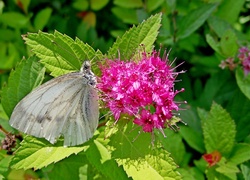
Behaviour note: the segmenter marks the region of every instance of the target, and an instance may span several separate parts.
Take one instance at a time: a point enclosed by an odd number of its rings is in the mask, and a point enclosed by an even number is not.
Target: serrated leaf
[[[154,41],[155,42],[160,26],[161,18],[161,14],[157,14],[153,16],[152,16],[145,21],[140,24],[140,25],[132,27],[129,31],[128,31],[120,38],[118,37],[116,41],[113,45],[109,50],[108,53],[108,57],[110,58],[114,57],[118,57],[118,51],[120,54],[120,59],[123,60],[128,60],[133,56],[136,51],[136,49],[141,48],[141,44],[143,44],[146,51],[146,52],[150,52],[152,49]]]
[[[85,44],[80,40],[76,37],[75,41],[68,36],[55,31],[54,34],[45,33],[40,31],[37,33],[30,33],[26,36],[23,37],[25,41],[31,48],[34,53],[41,59],[41,63],[43,63],[48,70],[51,71],[51,75],[55,77],[64,74],[75,71],[79,71],[80,68],[84,60],[94,60],[101,59],[103,56],[99,50],[95,51],[92,47],[87,44]],[[95,65],[94,63],[91,64]]]
[[[180,24],[179,22],[177,36],[180,39],[182,39],[188,36],[200,27],[205,22],[215,9],[217,6],[217,4],[206,4],[202,6],[191,12],[181,19]]]
[[[246,77],[244,74],[243,70],[240,68],[239,67],[236,71],[236,80],[239,87],[243,94],[249,99],[250,99],[250,75],[249,73]]]
[[[8,84],[8,85],[3,88],[2,93],[2,104],[5,111],[8,116],[10,116],[12,111],[18,102],[33,89],[37,86],[41,84],[43,80],[45,72],[45,68],[39,63],[37,58],[35,57],[31,57],[26,60],[22,60],[20,64],[16,67],[15,71],[12,71],[9,77]]]
[[[231,118],[229,114],[219,105],[215,103],[213,103],[210,111],[206,119],[203,119],[201,116],[203,123],[202,125],[204,137],[204,141],[207,153],[210,153],[216,150],[220,152],[223,156],[227,156],[230,154],[234,144],[236,132],[236,127],[234,122]]]
[[[133,159],[127,158],[126,159],[120,158],[116,158],[117,162],[125,168],[123,169],[127,172],[128,176],[135,180],[147,180],[154,179],[161,180],[159,179],[177,180],[182,179],[180,174],[177,170],[177,165],[176,165],[168,152],[162,149],[161,150],[159,149],[160,150],[155,150],[151,153],[143,157],[137,159]]]
[[[233,148],[232,154],[229,161],[237,165],[249,160],[250,160],[250,146],[249,144],[245,144],[242,143],[235,145],[234,150]]]
[[[111,155],[107,148],[101,143],[98,141],[96,140],[95,139],[93,143],[86,152],[86,156],[90,163],[100,172],[107,178],[112,180],[112,179],[116,180],[118,176],[119,178],[120,179],[127,179],[127,176],[122,167],[118,167],[118,165],[115,161],[115,160],[111,158]]]
[[[33,138],[29,136],[25,136],[24,140],[22,141],[21,146],[16,152],[14,157],[11,162],[12,168],[17,169],[30,169],[28,168],[40,169],[49,165],[53,163],[55,163],[63,159],[68,157],[73,154],[76,154],[88,148],[86,147],[88,146],[76,147],[64,147],[60,146],[58,147],[52,146],[51,147],[49,143],[42,139],[39,139]]]
[[[157,133],[156,135],[159,140],[166,151],[167,150],[170,154],[171,152],[171,156],[178,165],[180,165],[183,161],[185,154],[185,147],[183,143],[182,137],[181,136],[178,132],[174,132],[173,130],[168,129],[164,129],[164,132],[166,136],[165,138],[161,133]]]
[[[79,174],[80,168],[86,164],[86,157],[82,154],[80,153],[76,155],[72,155],[69,157],[64,159],[53,165],[51,166],[54,166],[45,173],[48,175],[49,179],[54,179],[52,180],[59,179],[79,179]]]
[[[128,121],[124,119],[120,119],[116,125],[110,123],[108,127],[107,125],[106,131],[113,132],[109,134],[109,140],[110,140],[108,144],[112,150],[112,157],[115,158],[119,165],[122,165],[127,174],[134,179],[176,179],[180,178],[179,174],[176,170],[177,166],[174,162],[174,160],[170,157],[170,153],[164,150],[162,146],[158,147],[158,145],[151,147],[152,143],[152,139],[151,134],[141,132],[136,130],[137,125],[133,125],[132,121]],[[163,140],[167,141],[167,138]]]
[[[127,158],[136,159],[141,157],[151,152],[151,144],[152,138],[151,140],[151,135],[148,133],[141,132],[137,130],[133,130],[136,128],[131,121],[127,122],[126,120],[122,119],[120,119],[118,123],[115,125],[107,126],[106,130],[109,135],[109,132],[113,131],[113,133],[109,138],[110,142],[109,143],[113,150],[112,155],[112,157],[117,158]]]

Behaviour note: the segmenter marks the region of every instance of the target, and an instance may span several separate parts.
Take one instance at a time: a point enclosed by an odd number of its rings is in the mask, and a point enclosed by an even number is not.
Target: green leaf
[[[9,165],[11,161],[12,157],[13,156],[6,156],[5,154],[6,157],[2,159],[1,158],[0,165],[0,173],[1,175],[5,175],[6,176],[9,169]]]
[[[43,139],[39,139],[33,138],[29,136],[25,136],[24,140],[22,141],[21,146],[15,153],[15,155],[11,162],[12,168],[17,169],[30,169],[28,168],[40,169],[68,157],[73,154],[76,154],[88,148],[86,147],[88,146],[76,147],[61,147],[63,146],[55,147],[53,146]]]
[[[25,28],[28,24],[29,20],[29,18],[20,13],[16,12],[6,12],[2,14],[1,14],[0,18],[0,22],[1,22],[7,25],[8,26],[9,26],[16,29],[17,27],[17,29],[21,28]]]
[[[177,133],[172,130],[168,129],[165,129],[164,132],[167,137],[164,137],[161,133],[157,133],[156,135],[159,139],[161,143],[165,150],[167,150],[170,154],[171,152],[171,156],[174,160],[176,164],[177,163],[179,165],[183,162],[186,151],[185,153],[185,147],[183,143],[181,135],[177,132]]]
[[[155,10],[159,7],[164,3],[164,0],[147,0],[146,3],[146,5],[148,12],[151,12]]]
[[[121,0],[114,0],[114,4],[121,7],[128,8],[139,8],[143,6],[143,4],[142,0],[125,0],[127,1]]]
[[[227,21],[232,24],[235,23],[239,16],[240,11],[241,11],[243,6],[245,2],[245,0],[236,0],[238,1],[232,0],[229,0],[225,1],[221,1],[221,3],[219,7],[218,6],[218,11],[216,12],[217,16],[218,16],[223,19]]]
[[[91,9],[95,10],[96,11],[97,11],[103,8],[108,4],[109,0],[90,0],[90,5]]]
[[[88,9],[89,3],[87,0],[75,0],[72,5],[73,5],[74,8],[81,11],[84,11]]]
[[[236,136],[236,140],[238,141],[242,141],[249,135],[250,129],[250,125],[249,121],[250,117],[250,113],[249,109],[250,105],[250,101],[238,88],[233,95],[228,103],[227,111],[231,113],[230,114],[235,121],[236,125],[237,132]]]
[[[220,166],[216,168],[216,171],[219,172],[224,175],[228,177],[233,180],[237,180],[236,172],[237,173],[239,173],[240,172],[236,164],[229,162],[227,162],[223,157],[223,160],[222,158],[218,164]]]
[[[243,70],[240,68],[239,67],[236,71],[236,80],[239,87],[243,94],[249,99],[250,99],[250,75],[249,73],[246,77],[244,74]]]
[[[234,57],[237,51],[238,51],[237,38],[235,34],[232,30],[228,29],[230,30],[225,31],[222,37],[220,42],[221,52],[227,57]]]
[[[234,30],[234,28],[232,28],[232,27],[228,22],[223,20],[216,16],[210,16],[208,19],[208,23],[210,27],[216,34],[219,38],[221,38],[227,30]]]
[[[128,31],[120,38],[118,37],[116,41],[113,45],[109,50],[108,53],[108,57],[110,58],[114,57],[118,57],[118,52],[120,52],[120,59],[123,60],[128,60],[133,56],[137,49],[141,48],[141,44],[143,44],[145,48],[146,52],[150,52],[152,50],[154,42],[155,41],[158,34],[158,31],[160,27],[161,18],[161,14],[157,14],[153,16],[152,16],[148,19],[136,27],[135,26],[133,27]]]
[[[100,172],[107,178],[110,179],[117,179],[118,176],[119,178],[120,179],[127,179],[127,175],[126,174],[121,166],[119,167],[115,160],[111,158],[111,155],[108,149],[100,142],[96,140],[94,140],[94,141],[86,152],[86,156],[90,163]]]
[[[119,158],[127,158],[136,159],[147,154],[151,152],[151,138],[149,133],[141,133],[137,131],[133,130],[136,126],[130,121],[128,122],[124,119],[120,119],[118,123],[115,126],[111,121],[110,124],[106,124],[106,131],[110,141],[109,145],[113,148],[112,157]]]
[[[178,171],[177,166],[174,162],[170,155],[167,151],[162,149],[158,149],[153,151],[149,154],[140,158],[136,159],[126,158],[116,158],[117,161],[119,165],[123,165],[124,169],[129,177],[133,177],[131,178],[137,180],[150,179],[162,179],[177,180],[182,179],[181,176]]]
[[[232,154],[231,154],[229,159],[230,159],[229,161],[237,165],[249,160],[250,160],[250,146],[249,144],[245,144],[241,143],[240,144],[236,144],[233,149]]]
[[[31,57],[26,60],[27,59],[23,59],[20,64],[16,67],[15,71],[12,71],[9,77],[8,84],[7,86],[3,88],[2,93],[2,104],[5,111],[9,117],[11,113],[14,108],[19,101],[33,89],[42,83],[44,76],[45,72],[45,68],[39,63],[37,58],[35,57]]]
[[[183,138],[188,144],[191,147],[199,152],[203,154],[205,152],[205,148],[203,140],[202,134],[201,134],[188,126],[181,126],[179,131]]]
[[[221,55],[222,55],[219,44],[220,43],[216,41],[210,34],[206,34],[206,40],[207,42],[213,50]]]
[[[86,162],[86,157],[80,153],[76,155],[71,155],[71,156],[60,161],[55,164],[51,164],[52,167],[48,167],[48,171],[44,170],[50,179],[54,179],[52,180],[59,179],[79,179],[79,173],[80,169]]]
[[[42,30],[46,25],[49,20],[50,16],[51,16],[52,10],[51,8],[46,8],[44,9],[43,9],[37,13],[37,15],[35,17],[34,22],[34,26],[36,30]]]
[[[108,144],[112,150],[112,157],[115,158],[119,165],[122,165],[129,177],[132,177],[132,179],[142,179],[146,177],[149,179],[180,179],[180,175],[177,171],[177,166],[174,162],[174,160],[170,157],[170,153],[164,150],[162,146],[158,147],[158,145],[151,147],[152,140],[149,133],[145,133],[135,130],[137,126],[132,123],[132,121],[128,121],[128,122],[124,119],[120,119],[116,125],[110,122],[107,126],[106,131],[110,141]],[[168,141],[165,138],[164,141]]]
[[[203,119],[201,116],[203,122],[202,125],[204,137],[204,140],[207,153],[210,153],[216,150],[220,152],[223,156],[227,156],[230,154],[234,144],[236,132],[236,127],[234,122],[231,118],[229,114],[219,105],[215,103],[213,103],[210,111],[207,117],[208,118]]]
[[[75,71],[79,71],[83,61],[86,60],[91,60],[95,59],[95,61],[102,58],[103,56],[99,50],[95,52],[93,48],[87,44],[85,44],[80,40],[76,37],[75,41],[68,36],[55,31],[54,34],[45,33],[41,31],[37,33],[30,33],[26,36],[23,37],[26,43],[31,47],[33,52],[41,59],[41,63],[43,63],[48,70],[51,71],[51,75],[55,77],[61,75],[71,72]]]
[[[245,180],[249,180],[250,174],[250,164],[249,163],[247,164],[241,164],[240,166],[243,176]]]
[[[125,23],[132,24],[138,24],[138,19],[136,11],[136,9],[131,9],[120,7],[113,7],[111,11],[112,11],[112,13],[116,15],[119,18]]]
[[[202,6],[195,10],[194,10],[181,19],[180,24],[179,22],[177,36],[180,39],[182,39],[188,36],[196,30],[201,26],[203,25],[203,24],[217,7],[217,4],[206,4]]]

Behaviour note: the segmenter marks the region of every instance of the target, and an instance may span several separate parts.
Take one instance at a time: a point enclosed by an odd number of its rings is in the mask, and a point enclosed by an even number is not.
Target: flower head
[[[158,52],[154,51],[148,56],[144,51],[141,58],[138,62],[131,61],[111,60],[107,60],[105,65],[101,67],[102,76],[97,86],[102,91],[102,98],[106,105],[112,112],[116,121],[118,121],[121,114],[124,113],[134,117],[134,123],[142,127],[144,132],[152,132],[154,128],[159,129],[165,128],[166,122],[173,117],[173,111],[179,111],[179,106],[173,101],[176,94],[184,90],[176,91],[174,89],[174,85],[175,79],[178,74],[168,63],[168,57],[161,59]]]

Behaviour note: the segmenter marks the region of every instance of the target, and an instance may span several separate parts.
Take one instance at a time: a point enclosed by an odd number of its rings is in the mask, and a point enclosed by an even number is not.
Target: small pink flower
[[[241,47],[239,50],[238,58],[239,58],[242,64],[245,76],[246,74],[247,76],[250,72],[250,50],[246,47]]]
[[[122,113],[127,114],[134,117],[133,122],[138,125],[141,126],[144,132],[151,132],[155,129],[161,129],[165,128],[166,122],[172,118],[175,111],[179,111],[179,106],[173,101],[177,93],[184,91],[184,89],[177,91],[174,90],[175,77],[181,72],[174,72],[174,69],[168,63],[168,55],[165,59],[161,59],[158,52],[154,51],[148,57],[146,53],[142,53],[141,59],[137,62],[132,61],[111,60],[107,60],[105,65],[101,66],[102,75],[97,86],[102,93],[102,99],[113,114],[116,121],[118,121]]]

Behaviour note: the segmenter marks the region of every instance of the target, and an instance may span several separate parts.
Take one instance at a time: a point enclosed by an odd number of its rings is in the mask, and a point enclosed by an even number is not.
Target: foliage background
[[[5,2],[0,0],[0,84],[2,89],[7,82],[10,73],[20,62],[23,56],[27,57],[32,54],[29,47],[24,44],[21,35],[41,30],[52,34],[56,30],[73,38],[77,37],[84,42],[92,46],[95,50],[99,49],[103,54],[107,52],[118,36],[122,36],[129,28],[140,23],[144,20],[157,13],[162,12],[162,24],[155,44],[155,48],[163,47],[171,50],[170,59],[177,57],[176,63],[186,62],[176,70],[186,69],[186,73],[179,76],[182,81],[176,84],[176,89],[185,88],[185,92],[180,94],[176,100],[183,101],[188,101],[188,106],[183,107],[187,110],[181,112],[180,116],[187,126],[180,125],[180,129],[177,133],[166,130],[167,138],[163,139],[165,149],[170,153],[175,163],[179,166],[178,170],[184,179],[216,179],[249,179],[250,169],[250,134],[250,124],[249,77],[244,77],[241,73],[240,66],[237,70],[221,69],[219,65],[221,61],[231,57],[236,58],[239,47],[249,46],[250,34],[250,18],[249,14],[250,2],[243,0],[234,1],[230,0],[188,0],[184,1],[170,0],[149,0],[145,1],[139,0],[79,0],[73,1],[59,0],[46,1],[12,0]],[[0,177],[7,177],[11,179],[18,177],[48,178],[53,179],[61,177],[67,178],[69,174],[65,173],[61,174],[65,169],[70,168],[71,175],[76,177],[94,179],[103,178],[110,169],[100,170],[102,166],[98,167],[97,162],[86,167],[79,163],[80,156],[85,165],[86,157],[90,161],[96,161],[97,157],[90,156],[93,151],[101,148],[99,141],[94,141],[95,146],[91,146],[92,151],[83,147],[76,147],[74,154],[84,150],[86,154],[79,156],[72,156],[60,162],[37,171],[27,170],[15,170],[10,167],[11,156],[6,155],[6,151],[1,150]],[[209,168],[201,155],[212,152],[216,149],[222,154],[222,158],[218,165]],[[15,131],[8,125],[8,117],[1,106],[0,124],[11,133]],[[116,175],[107,177],[124,176],[122,170],[117,170]],[[108,167],[114,167],[116,162],[109,161]],[[92,177],[88,174],[86,175],[87,170],[91,171]],[[43,140],[37,144],[45,146]],[[4,139],[4,134],[0,134],[0,138]],[[27,137],[26,142],[32,141]],[[65,151],[65,157],[69,155]],[[54,158],[52,161],[57,162]]]

